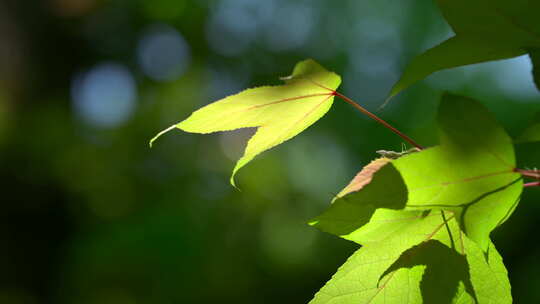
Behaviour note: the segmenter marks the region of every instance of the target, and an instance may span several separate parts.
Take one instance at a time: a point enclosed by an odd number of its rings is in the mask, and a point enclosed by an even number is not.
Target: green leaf
[[[538,16],[540,9],[540,2],[525,0],[510,1],[504,0],[437,0],[438,4],[445,18],[456,34],[455,36],[415,58],[405,70],[402,76],[391,90],[388,100],[409,86],[435,72],[444,69],[488,61],[509,58],[525,54],[529,48],[540,48],[540,24]]]
[[[407,67],[399,80],[393,87],[390,92],[389,99],[393,97],[411,85],[437,71],[450,68],[494,60],[510,58],[525,54],[525,51],[505,44],[498,41],[488,42],[481,40],[474,36],[457,35],[451,38],[413,59]]]
[[[323,231],[334,234],[363,245],[379,241],[415,223],[403,219],[403,215],[407,215],[407,219],[417,219],[425,215],[421,212],[413,211],[409,212],[400,210],[405,207],[407,195],[406,186],[400,174],[391,163],[391,159],[383,157],[371,162],[361,170],[345,188],[337,195],[329,209],[319,216],[311,220],[309,224]],[[352,196],[348,194],[358,192]],[[376,182],[371,184],[375,177]]]
[[[464,246],[467,257],[467,261],[469,265],[469,275],[479,303],[512,303],[511,287],[508,276],[508,272],[499,253],[496,249],[493,243],[490,242],[487,252],[485,252],[472,241],[464,237]]]
[[[518,43],[525,45],[537,42],[540,35],[540,23],[537,18],[540,5],[537,1],[523,0],[516,0],[512,1],[504,0],[437,0],[438,5],[447,21],[456,34],[474,34],[480,38],[494,40],[498,37],[504,41]]]
[[[314,304],[331,303],[373,303],[382,302],[389,293],[395,298],[396,289],[402,289],[404,294],[409,294],[406,299],[398,298],[402,303],[420,303],[419,285],[396,288],[387,281],[379,287],[379,280],[383,274],[399,257],[402,252],[422,242],[431,239],[425,235],[436,234],[441,231],[440,218],[432,216],[415,219],[406,219],[412,225],[372,245],[367,245],[356,251],[323,288],[318,292],[310,303]],[[397,275],[392,283],[403,280],[403,275]],[[417,278],[422,273],[415,273]]]
[[[524,131],[516,140],[517,143],[521,143],[534,142],[540,141],[540,112],[535,114],[535,116],[530,124]]]
[[[333,91],[339,86],[341,79],[337,74],[328,71],[312,60],[306,60],[297,64],[291,76],[285,78],[286,84],[279,86],[266,86],[249,89],[217,101],[198,110],[185,120],[163,131],[151,140],[150,144],[162,134],[174,128],[193,133],[210,133],[220,131],[234,130],[239,128],[258,127],[257,131],[249,141],[243,155],[236,163],[231,178],[231,184],[235,185],[234,176],[238,170],[259,154],[295,136],[320,119],[331,107],[334,97]]]
[[[376,160],[364,168],[342,192],[338,195],[338,199],[322,214],[311,221],[310,224],[322,230],[363,244],[359,235],[363,233],[357,229],[368,223],[377,209],[381,208],[394,209],[398,210],[404,208],[407,201],[407,189],[400,174],[393,165],[384,165],[391,160],[383,159]],[[342,196],[354,190],[356,190],[355,195]],[[372,177],[378,182],[369,183]],[[356,189],[360,185],[362,185],[360,189]]]
[[[399,210],[405,207],[407,195],[407,189],[398,171],[388,162],[392,160],[384,157],[375,160],[363,168],[343,190],[337,195],[329,209],[319,216],[311,220],[309,224],[321,230],[364,245],[372,242],[376,242],[391,235],[395,232],[403,229],[414,222],[402,220],[405,213],[409,219],[416,219],[422,216],[421,212],[406,212]],[[371,183],[373,178],[377,179],[375,183]],[[355,195],[347,195],[356,191]]]
[[[486,259],[481,249],[463,234],[456,220],[456,215],[449,212],[445,213],[433,211],[429,215],[410,218],[409,212],[402,211],[401,220],[411,223],[407,227],[377,242],[364,246],[352,255],[325,286],[316,295],[310,304],[390,303],[511,303],[510,286],[505,268],[500,257],[491,242]]]
[[[496,122],[487,110],[479,103],[467,98],[446,94],[443,98],[439,110],[438,118],[442,145],[403,157],[392,162],[404,180],[409,194],[406,210],[423,210],[436,209],[451,210],[455,212],[465,233],[483,249],[487,250],[489,242],[489,233],[508,218],[516,206],[522,191],[522,183],[521,176],[514,172],[515,164],[514,150],[511,138]]]
[[[440,128],[441,145],[404,156],[386,165],[373,175],[372,181],[357,192],[353,192],[338,199],[321,215],[310,223],[326,232],[332,233],[364,245],[401,230],[410,223],[395,220],[395,216],[401,216],[397,210],[404,209],[412,212],[409,217],[417,217],[413,211],[448,210],[455,212],[463,231],[483,249],[487,250],[490,232],[507,219],[516,206],[522,191],[522,183],[521,176],[514,172],[515,164],[514,148],[511,139],[483,106],[471,99],[448,94],[443,97],[440,107],[438,117]]]

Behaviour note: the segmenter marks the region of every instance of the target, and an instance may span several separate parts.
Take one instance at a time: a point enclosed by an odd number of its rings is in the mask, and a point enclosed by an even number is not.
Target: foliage
[[[517,138],[517,142],[523,143],[530,142],[536,142],[540,141],[540,113],[537,113],[533,120],[530,124],[528,128],[525,129],[521,135]],[[540,79],[540,77],[537,78]]]
[[[385,160],[383,167],[374,173],[371,181],[359,191],[349,193],[336,200],[328,210],[311,223],[318,228],[364,245],[338,272],[317,295],[312,303],[368,303],[385,302],[384,298],[395,298],[395,303],[418,302],[420,294],[426,303],[474,303],[474,298],[480,303],[489,302],[493,296],[500,303],[507,303],[511,297],[509,284],[506,277],[500,282],[492,273],[505,273],[501,259],[485,260],[481,253],[498,255],[489,238],[489,233],[507,219],[516,206],[522,189],[521,176],[513,171],[514,165],[513,147],[510,138],[494,121],[487,111],[473,100],[447,94],[443,99],[439,112],[439,123],[441,131],[441,145],[401,157],[396,160]],[[346,278],[361,277],[356,272],[373,276],[362,276],[362,283],[346,284],[340,272],[347,272]],[[375,270],[366,269],[366,264],[376,264]],[[408,266],[389,266],[395,263],[400,263],[399,259]],[[454,293],[440,292],[453,287]],[[487,288],[490,292],[481,292],[482,288]],[[443,280],[442,286],[435,285]],[[400,268],[410,268],[407,272]]]
[[[540,24],[538,20],[538,13],[540,9],[540,2],[525,0],[510,1],[502,0],[476,0],[472,1],[462,0],[436,0],[444,16],[454,31],[455,35],[434,48],[430,49],[413,60],[398,81],[391,90],[390,98],[394,96],[415,82],[424,78],[434,72],[444,69],[493,60],[509,58],[529,53],[535,65],[535,78],[538,86],[538,49],[540,45]]]
[[[209,133],[219,131],[226,131],[241,128],[258,127],[257,132],[249,141],[243,156],[236,164],[231,177],[231,184],[234,184],[234,174],[257,155],[293,137],[307,128],[323,116],[329,110],[332,105],[334,97],[332,93],[340,84],[341,78],[334,73],[327,71],[312,60],[307,60],[297,64],[291,76],[283,78],[287,84],[280,86],[269,86],[250,89],[213,103],[193,113],[190,117],[157,135],[150,143],[151,144],[157,137],[175,127],[188,132],[197,133]]]
[[[538,117],[523,134],[514,141],[481,104],[473,99],[446,93],[442,98],[437,117],[440,133],[440,145],[425,149],[385,122],[336,91],[341,81],[339,76],[326,70],[310,59],[297,64],[292,74],[282,86],[249,89],[206,106],[195,112],[187,119],[161,132],[158,136],[174,128],[195,133],[207,133],[253,127],[258,128],[233,170],[231,182],[234,186],[234,174],[257,155],[297,135],[323,116],[330,108],[336,95],[418,147],[410,153],[395,153],[395,159],[382,157],[371,162],[340,192],[326,211],[309,223],[315,227],[362,245],[315,296],[311,303],[511,303],[512,297],[507,272],[500,256],[490,238],[490,233],[507,220],[518,205],[524,186],[523,177],[540,178],[538,171],[517,169],[514,142],[538,142],[539,122]],[[539,83],[540,24],[537,15],[540,10],[540,3],[532,1],[438,0],[438,5],[456,35],[414,59],[390,92],[390,99],[414,83],[439,70],[475,63],[513,57],[528,53],[535,67],[533,71],[535,82]]]

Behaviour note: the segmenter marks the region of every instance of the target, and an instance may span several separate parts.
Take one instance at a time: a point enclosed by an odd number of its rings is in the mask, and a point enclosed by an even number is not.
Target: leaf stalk
[[[536,170],[528,170],[520,169],[516,168],[514,171],[522,175],[522,176],[534,179],[540,180],[540,171]]]
[[[416,142],[411,138],[394,127],[385,121],[369,111],[348,97],[336,91],[333,91],[333,95],[337,96],[354,107],[362,113],[368,116],[384,126],[399,136],[413,146],[421,150],[424,148]]]

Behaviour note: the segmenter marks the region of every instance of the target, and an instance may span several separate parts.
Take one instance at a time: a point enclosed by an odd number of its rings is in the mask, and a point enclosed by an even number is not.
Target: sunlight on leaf
[[[399,173],[393,165],[385,165],[390,160],[386,159],[379,159],[366,166],[340,194],[335,202],[322,214],[311,221],[310,224],[324,231],[358,242],[363,231],[358,231],[358,229],[368,223],[378,208],[382,208],[399,210],[404,208],[407,200],[407,189]],[[352,195],[340,197],[348,192],[354,191],[354,188],[360,188]],[[377,182],[369,183],[372,177]]]
[[[187,132],[204,134],[221,131],[227,131],[242,128],[257,127],[257,131],[249,141],[243,155],[236,163],[231,178],[231,184],[235,186],[234,177],[237,171],[259,154],[297,135],[321,118],[331,108],[334,97],[333,92],[339,85],[342,79],[337,74],[328,71],[312,60],[306,60],[297,64],[291,76],[285,78],[286,84],[279,86],[266,86],[249,89],[217,101],[198,110],[185,120],[163,131],[151,140],[151,144],[162,134],[174,128],[180,129]]]
[[[366,185],[370,183],[374,174],[390,161],[390,159],[382,157],[374,160],[371,162],[360,171],[346,187],[337,194],[336,199],[344,196],[352,192],[355,192],[360,190]]]
[[[407,227],[377,242],[366,245],[353,254],[331,279],[315,296],[311,304],[387,303],[511,303],[510,286],[505,268],[500,257],[491,243],[486,258],[480,248],[463,234],[454,213],[433,211],[425,216],[411,218],[409,212],[398,211],[402,213],[401,220],[410,223]],[[400,220],[399,214],[394,220]]]
[[[322,230],[356,242],[363,245],[377,240],[381,237],[402,230],[404,223],[393,219],[397,211],[403,209],[410,211],[451,210],[457,214],[458,220],[467,236],[479,244],[482,249],[487,250],[490,232],[508,218],[515,208],[522,191],[522,183],[521,176],[513,171],[516,164],[512,140],[485,108],[474,100],[454,95],[446,94],[441,102],[438,118],[440,129],[441,145],[404,156],[385,165],[373,174],[371,169],[372,164],[363,169],[373,175],[371,182],[357,191],[338,198],[325,212],[314,219],[310,224]],[[410,217],[415,217],[414,212]]]
[[[521,176],[513,171],[516,164],[512,140],[483,106],[474,100],[446,93],[439,108],[438,118],[440,129],[441,145],[404,157],[392,162],[400,173],[407,186],[409,195],[406,209],[415,210],[424,210],[437,209],[450,210],[455,211],[464,232],[485,251],[489,243],[489,233],[509,217],[515,207],[522,191],[522,183]]]

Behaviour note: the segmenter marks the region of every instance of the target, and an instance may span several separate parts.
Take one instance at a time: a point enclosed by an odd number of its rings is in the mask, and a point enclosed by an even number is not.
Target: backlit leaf
[[[279,86],[266,86],[249,89],[210,104],[196,111],[185,120],[165,130],[152,139],[151,143],[160,135],[174,128],[193,133],[208,133],[254,127],[258,128],[256,133],[249,140],[243,156],[236,163],[231,178],[231,182],[234,186],[234,176],[238,170],[259,154],[293,137],[307,128],[323,116],[331,108],[334,98],[333,91],[339,86],[341,79],[337,74],[328,71],[312,60],[306,60],[297,64],[291,76],[286,78],[286,84]]]
[[[397,221],[393,223],[393,215],[403,217],[403,212],[392,211],[387,209],[401,210],[405,207],[407,200],[407,191],[406,186],[399,172],[389,163],[390,159],[382,158],[374,161],[362,169],[348,186],[342,190],[335,201],[324,213],[310,221],[310,224],[322,230],[362,244],[382,238],[404,228],[402,225],[408,225],[412,222]],[[389,223],[380,225],[375,224],[378,217],[382,217],[383,221],[389,219]],[[412,212],[409,217],[418,218],[418,212]],[[377,182],[371,183],[372,178]],[[354,194],[346,195],[352,192]],[[369,221],[370,225],[366,225]]]
[[[395,220],[395,216],[401,216],[400,210],[412,211],[409,217],[416,218],[415,211],[448,210],[455,213],[463,231],[484,250],[487,250],[490,232],[507,219],[517,205],[522,189],[521,175],[514,172],[515,159],[512,141],[505,131],[499,126],[485,108],[473,100],[448,94],[443,97],[439,111],[438,119],[440,127],[441,145],[406,155],[385,165],[374,174],[371,182],[358,191],[339,198],[322,214],[313,220],[311,224],[322,230],[365,245],[404,229],[408,223]]]
[[[355,192],[360,190],[365,186],[370,183],[372,179],[374,174],[390,161],[390,159],[382,157],[374,160],[361,170],[353,179],[335,198],[340,198],[352,192]]]
[[[325,286],[318,292],[310,303],[314,304],[409,303],[511,303],[510,286],[505,268],[500,257],[492,244],[489,244],[488,254],[484,256],[482,250],[462,233],[454,213],[433,211],[427,215],[411,218],[408,212],[402,211],[401,220],[411,223],[406,228],[376,242],[364,246],[352,255]],[[399,215],[394,220],[400,220]]]
[[[512,140],[508,135],[496,122],[487,110],[481,105],[473,100],[458,96],[446,94],[440,104],[438,118],[442,145],[403,157],[392,162],[404,180],[408,191],[407,209],[412,210],[418,209],[423,210],[437,209],[450,210],[455,212],[464,232],[485,251],[489,243],[489,233],[509,217],[516,206],[522,191],[522,182],[520,174],[513,172],[516,164]]]

